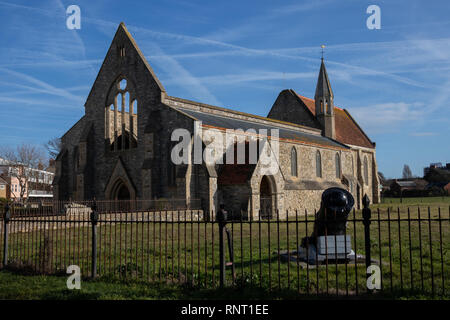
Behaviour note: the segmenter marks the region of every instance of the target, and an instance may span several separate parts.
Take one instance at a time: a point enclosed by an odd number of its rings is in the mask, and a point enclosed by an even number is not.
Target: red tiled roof
[[[336,140],[341,143],[346,144],[360,146],[370,148],[375,148],[371,141],[351,116],[347,110],[338,107],[334,107],[335,119]],[[307,107],[311,113],[315,116],[315,102],[314,100],[300,95],[296,93],[297,95],[303,102]]]

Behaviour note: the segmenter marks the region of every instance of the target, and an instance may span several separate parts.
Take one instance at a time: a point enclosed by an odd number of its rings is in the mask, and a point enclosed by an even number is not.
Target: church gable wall
[[[95,192],[97,198],[108,198],[105,194],[106,182],[117,162],[120,157],[137,189],[137,198],[141,197],[142,174],[141,169],[144,158],[144,133],[148,118],[152,111],[161,107],[161,88],[159,82],[150,70],[133,41],[123,28],[119,27],[105,58],[103,64],[90,93],[86,103],[86,118],[94,124],[95,129],[94,146],[96,150],[95,165],[96,169]],[[134,134],[137,135],[137,147],[117,151],[111,150],[109,137],[114,137],[114,131],[112,122],[114,118],[114,113],[109,106],[114,103],[114,97],[110,93],[118,90],[114,87],[121,78],[126,79],[129,98],[125,102],[130,108],[125,116],[126,127],[130,129],[131,125],[129,120],[131,109],[138,114],[133,116],[133,122]],[[117,122],[117,128],[122,128],[122,115],[118,111]],[[116,109],[122,104],[118,95],[116,105]],[[136,100],[132,107],[131,102]]]
[[[270,118],[293,123],[310,127],[320,129],[319,125],[317,123],[302,102],[289,91],[291,90],[285,90],[280,93],[278,97],[274,103],[267,117]]]

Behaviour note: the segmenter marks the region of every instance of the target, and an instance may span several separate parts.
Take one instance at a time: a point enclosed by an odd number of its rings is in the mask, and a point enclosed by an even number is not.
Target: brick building
[[[7,199],[8,191],[8,184],[1,176],[0,178],[0,198]]]

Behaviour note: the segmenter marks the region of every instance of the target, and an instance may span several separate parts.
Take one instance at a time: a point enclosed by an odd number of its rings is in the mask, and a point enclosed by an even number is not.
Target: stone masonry
[[[169,96],[123,23],[121,22],[85,103],[85,115],[62,136],[62,150],[57,158],[54,185],[55,199],[62,200],[81,201],[95,198],[99,200],[182,199],[188,205],[195,199],[201,199],[201,208],[206,219],[211,219],[222,203],[237,218],[251,219],[259,217],[260,210],[278,211],[285,218],[287,210],[291,214],[312,213],[320,207],[320,195],[328,187],[339,186],[347,189],[354,195],[358,208],[365,193],[375,202],[379,202],[379,193],[375,146],[346,110],[333,106],[333,94],[323,60],[321,66],[314,100],[299,95],[292,90],[282,90],[266,118]],[[247,160],[239,164],[217,164],[195,163],[194,144],[189,145],[188,163],[174,164],[171,157],[173,148],[178,142],[171,139],[174,129],[186,129],[192,139],[200,138],[202,152],[210,142],[206,136],[209,129],[225,134],[227,130],[242,129],[242,140],[246,146],[256,139],[261,151],[271,153],[279,147],[279,157],[276,161],[277,173],[262,174],[264,166],[259,157],[256,163]],[[279,130],[279,137],[269,135],[266,144],[262,143],[259,129]],[[201,120],[201,135],[195,128]]]

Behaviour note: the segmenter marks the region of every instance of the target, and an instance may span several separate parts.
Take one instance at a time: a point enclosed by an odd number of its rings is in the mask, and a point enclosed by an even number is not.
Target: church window
[[[123,100],[122,95],[120,92],[118,95],[118,104],[120,105],[119,112],[121,112],[122,114],[123,108]]]
[[[298,175],[297,166],[297,152],[295,147],[292,147],[291,152],[291,175],[295,177],[299,176]]]
[[[336,153],[335,158],[335,166],[336,174],[336,178],[340,178],[341,176],[341,162],[339,153]]]
[[[121,90],[125,90],[127,85],[127,81],[124,79],[122,79],[119,83],[119,89]]]
[[[125,95],[125,113],[129,113],[130,111],[130,96],[129,92],[126,92]]]
[[[119,55],[121,58],[125,57],[125,48],[122,44],[121,46],[118,46]]]
[[[353,155],[351,155],[351,159],[352,173],[353,177],[355,175],[354,168],[354,159]]]
[[[135,91],[132,83],[122,76],[115,81],[109,94],[108,95],[108,100],[114,103],[106,108],[105,117],[105,138],[110,144],[110,151],[119,151],[138,147],[137,146],[137,124],[138,120],[137,111],[137,101],[135,97]]]
[[[368,184],[368,163],[367,156],[365,156],[364,159],[364,165],[363,163],[364,169],[363,167],[364,173],[364,181],[367,186]]]
[[[316,154],[316,176],[320,178],[322,177],[322,169],[321,156],[320,151],[317,151]]]

